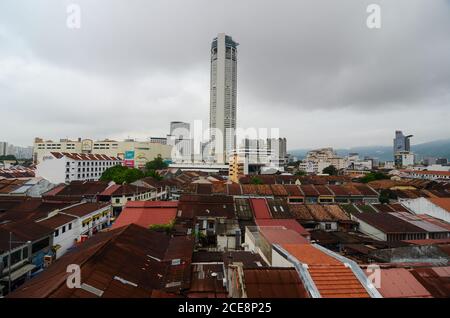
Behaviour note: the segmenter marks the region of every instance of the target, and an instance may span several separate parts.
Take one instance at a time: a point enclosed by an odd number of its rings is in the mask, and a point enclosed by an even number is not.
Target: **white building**
[[[154,159],[159,155],[164,159],[171,159],[171,154],[172,146],[163,144],[163,142],[145,141],[139,141],[132,139],[127,139],[122,141],[110,140],[109,139],[94,141],[90,139],[84,139],[78,138],[77,140],[61,139],[59,141],[45,140],[41,138],[35,138],[33,158],[34,163],[38,164],[46,158],[51,156],[50,152],[62,152],[105,155],[111,157],[116,157],[127,160],[127,166],[134,167],[144,167],[145,163]]]
[[[450,198],[430,198],[418,197],[420,198],[402,200],[402,204],[410,210],[416,214],[426,214],[431,216],[445,221],[450,223]]]
[[[234,131],[236,127],[237,93],[237,49],[238,43],[234,41],[231,36],[220,33],[213,41],[211,45],[211,68],[210,91],[210,119],[211,139],[214,145],[212,151],[216,162],[220,164],[228,162],[228,156],[235,147],[236,141]]]
[[[410,167],[414,165],[415,161],[415,156],[412,152],[408,151],[403,151],[399,152],[396,152],[394,156],[395,160],[395,165],[398,167]]]
[[[64,183],[68,183],[72,181],[97,181],[105,170],[113,166],[123,164],[121,159],[104,155],[92,154],[69,153],[51,152],[49,156],[46,156],[42,162],[37,165],[36,172],[36,177],[41,177],[55,184]]]
[[[339,170],[347,168],[347,160],[341,157],[337,156],[333,149],[334,148],[320,148],[322,149],[313,150],[308,152],[305,160],[302,161],[299,165],[299,169],[308,173],[313,173],[318,174],[322,173],[324,168],[332,165]]]
[[[82,240],[93,235],[97,232],[109,226],[112,214],[111,204],[95,203],[83,203],[79,203],[51,213],[47,218],[39,220],[38,223],[54,229],[53,240],[53,249],[56,253],[56,258],[60,257]]]

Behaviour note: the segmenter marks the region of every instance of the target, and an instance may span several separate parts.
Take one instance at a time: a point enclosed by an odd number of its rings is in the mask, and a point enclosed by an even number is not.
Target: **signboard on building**
[[[125,151],[124,158],[124,166],[131,167],[129,168],[134,168],[135,166],[135,152],[133,151]]]

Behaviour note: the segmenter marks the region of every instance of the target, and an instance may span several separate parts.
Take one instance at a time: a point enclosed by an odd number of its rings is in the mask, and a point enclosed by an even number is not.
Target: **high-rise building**
[[[5,156],[7,153],[8,143],[6,142],[0,142],[0,156]]]
[[[397,152],[411,151],[410,146],[410,138],[414,136],[413,135],[409,135],[405,136],[402,131],[397,130],[395,133],[395,137],[393,141],[394,150],[394,154]]]
[[[174,146],[172,150],[172,160],[177,163],[188,162],[193,162],[193,140],[191,139],[190,128],[190,124],[185,122],[177,121],[172,121],[170,124],[170,133],[167,137],[168,141],[168,144]]]
[[[235,147],[236,141],[234,131],[236,127],[237,89],[237,49],[238,43],[234,41],[231,36],[221,33],[212,41],[211,48],[210,101],[210,123],[212,147],[212,154],[216,163],[224,163],[228,162],[228,156]]]
[[[170,124],[170,136],[176,137],[174,138],[176,139],[189,139],[190,137],[190,124],[185,122],[176,121],[172,121]]]

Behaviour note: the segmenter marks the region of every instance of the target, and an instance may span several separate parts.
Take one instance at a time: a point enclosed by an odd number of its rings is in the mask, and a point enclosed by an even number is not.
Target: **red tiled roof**
[[[178,201],[129,201],[115,222],[112,227],[113,229],[128,225],[133,223],[146,228],[152,225],[157,225],[170,224],[175,218],[177,213]]]
[[[272,217],[269,210],[266,200],[262,198],[252,198],[248,201],[250,201],[250,205],[252,209],[255,219],[271,219]]]
[[[298,245],[294,244],[283,244],[282,247],[301,262],[308,265],[308,270],[321,296],[325,298],[366,298],[370,297],[353,272],[338,260],[326,254],[313,246],[309,244]]]

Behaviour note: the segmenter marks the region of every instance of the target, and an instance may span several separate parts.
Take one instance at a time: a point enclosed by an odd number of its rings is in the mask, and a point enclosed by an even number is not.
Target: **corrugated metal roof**
[[[417,280],[407,269],[401,268],[390,268],[386,269],[382,268],[380,271],[380,284],[377,288],[384,298],[400,298],[423,297],[427,298],[432,296]],[[368,276],[374,272],[364,271]]]
[[[175,218],[177,213],[178,201],[129,201],[112,226],[113,229],[131,224],[135,224],[147,228],[152,225],[162,225],[171,223]]]
[[[244,269],[244,282],[247,295],[250,298],[308,298],[308,294],[305,289],[295,269],[283,268],[267,268],[263,269]]]
[[[266,200],[263,198],[251,198],[249,199],[251,208],[256,219],[260,218],[261,219],[268,219],[272,218]]]

